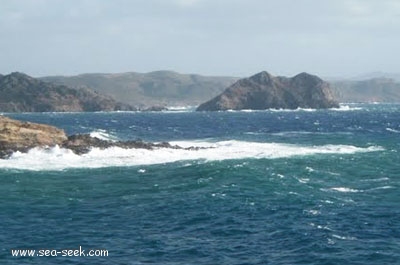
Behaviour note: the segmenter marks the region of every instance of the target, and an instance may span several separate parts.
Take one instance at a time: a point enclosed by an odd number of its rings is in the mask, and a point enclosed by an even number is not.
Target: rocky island
[[[193,150],[198,148],[194,147],[184,148],[177,146],[173,146],[167,142],[157,143],[152,143],[140,141],[109,141],[96,138],[86,134],[75,135],[67,136],[63,130],[53,126],[35,123],[18,121],[0,115],[0,159],[8,159],[13,153],[18,151],[23,153],[27,152],[31,149],[36,147],[45,148],[53,147],[57,145],[63,148],[66,148],[79,155],[87,153],[93,148],[97,148],[104,149],[112,147],[117,147],[129,149],[134,148],[139,148],[151,150],[157,148],[167,148]]]
[[[263,71],[248,78],[241,79],[229,87],[221,94],[207,102],[200,105],[196,111],[240,110],[245,109],[259,110],[268,109],[286,109],[309,108],[317,109],[328,108],[335,108],[340,107],[335,100],[329,84],[316,76],[305,73],[301,73],[291,78],[270,75],[268,72]]]

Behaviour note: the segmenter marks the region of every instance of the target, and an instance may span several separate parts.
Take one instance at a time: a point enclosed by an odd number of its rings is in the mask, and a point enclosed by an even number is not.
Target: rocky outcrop
[[[0,115],[0,158],[7,157],[15,151],[26,152],[30,149],[36,147],[41,147],[61,145],[68,139],[64,131],[52,126],[34,123],[17,121]]]
[[[195,147],[183,148],[176,145],[172,145],[166,142],[158,143],[154,143],[144,142],[140,140],[134,141],[109,141],[96,138],[86,134],[67,136],[64,131],[55,127],[47,125],[28,122],[23,122],[0,116],[0,159],[8,158],[15,152],[27,152],[31,149],[37,147],[45,148],[52,147],[57,145],[64,148],[72,150],[74,153],[79,155],[87,153],[93,148],[97,148],[104,149],[112,147],[116,147],[128,149],[138,148],[150,150],[160,148],[166,148],[192,150],[196,150],[201,148]]]
[[[4,76],[0,76],[0,112],[58,112],[69,111],[73,112],[90,111],[103,111],[126,110],[136,110],[127,104],[117,102],[111,97],[102,95],[90,89],[86,88],[77,89],[68,87],[64,85],[58,85],[45,82],[34,78],[22,73],[15,72]]]
[[[84,154],[89,152],[93,148],[97,148],[104,149],[112,147],[118,147],[128,149],[132,149],[136,148],[145,149],[151,150],[155,148],[164,148],[183,149],[178,146],[173,146],[166,142],[158,143],[154,143],[144,142],[139,140],[135,141],[112,141],[104,140],[94,137],[93,137],[88,134],[81,134],[69,136],[67,140],[63,142],[61,146],[68,149],[72,150],[75,154]]]
[[[209,101],[202,104],[196,109],[200,111],[237,110],[246,109],[260,110],[267,109],[285,109],[308,108],[318,109],[325,108],[332,108],[339,107],[338,103],[334,100],[329,84],[316,76],[305,73],[299,74],[291,78],[281,77],[275,77],[264,71],[248,78],[242,79],[238,81],[226,89],[223,93]]]

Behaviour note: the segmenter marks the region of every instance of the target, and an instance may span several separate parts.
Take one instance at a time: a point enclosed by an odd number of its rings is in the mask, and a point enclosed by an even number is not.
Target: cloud
[[[0,65],[0,72],[6,72],[10,65],[22,68],[29,68],[29,72],[39,71],[50,75],[56,68],[58,73],[105,71],[147,71],[165,68],[186,72],[235,75],[251,74],[267,62],[269,66],[288,74],[304,71],[314,72],[318,71],[329,72],[362,71],[355,67],[355,59],[366,58],[363,68],[374,67],[374,62],[387,60],[388,68],[400,63],[394,62],[393,47],[400,44],[400,2],[393,0],[333,0],[329,1],[309,0],[294,1],[290,0],[145,0],[83,0],[75,1],[53,0],[15,0],[3,1],[0,11],[0,34],[8,37],[0,39],[0,50],[9,52],[0,54],[1,61],[9,63]]]

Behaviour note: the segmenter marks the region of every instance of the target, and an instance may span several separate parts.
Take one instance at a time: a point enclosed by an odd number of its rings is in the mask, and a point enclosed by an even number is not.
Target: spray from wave
[[[101,140],[111,141],[114,142],[118,140],[118,138],[117,137],[112,135],[113,134],[107,133],[107,131],[106,130],[98,129],[99,130],[92,131],[90,134],[91,137],[97,138]]]
[[[61,148],[57,146],[52,148],[45,149],[35,148],[26,153],[15,152],[9,159],[0,161],[0,167],[7,169],[40,170],[61,170],[71,168],[97,168],[119,166],[128,166],[147,165],[169,163],[188,160],[207,161],[213,161],[239,159],[271,159],[284,158],[296,156],[306,156],[322,154],[349,154],[380,151],[385,150],[380,146],[358,147],[350,145],[336,145],[306,146],[277,143],[269,143],[249,142],[232,140],[230,141],[209,142],[201,141],[181,141],[171,142],[172,145],[178,145],[182,147],[200,147],[200,149],[185,149],[159,148],[154,150],[140,149],[126,149],[114,147],[103,150],[94,147],[89,153],[82,155],[76,155],[70,150]]]

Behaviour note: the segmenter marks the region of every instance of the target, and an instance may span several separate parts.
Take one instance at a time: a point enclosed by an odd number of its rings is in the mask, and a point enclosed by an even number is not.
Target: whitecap
[[[97,138],[101,140],[112,141],[116,141],[118,140],[116,136],[114,136],[106,131],[107,130],[98,129],[96,130],[91,132],[90,135],[92,137]]]
[[[387,131],[394,133],[400,133],[400,131],[395,129],[390,128],[386,128]]]
[[[316,227],[318,229],[330,231],[332,231],[334,230],[327,226],[318,225],[314,223],[310,223],[309,225],[313,227]]]
[[[175,112],[190,112],[195,110],[196,108],[196,106],[192,106],[188,105],[189,106],[168,106],[167,109],[168,111]]]
[[[344,187],[332,187],[334,188],[330,188],[330,190],[346,193],[353,193],[362,192],[364,191],[360,190]]]
[[[341,236],[336,234],[332,234],[332,237],[337,239],[344,240],[357,240],[357,239],[356,237],[346,236]]]
[[[309,182],[311,180],[308,178],[295,178],[299,181],[298,182],[305,184]]]
[[[337,111],[355,111],[362,110],[362,108],[360,107],[354,107],[347,105],[340,105],[339,108],[333,108],[330,110]]]
[[[365,179],[360,181],[365,182],[378,182],[387,181],[391,179],[387,177],[381,177],[381,178]]]
[[[303,212],[306,214],[316,216],[316,215],[320,215],[322,213],[318,210],[311,209],[309,210],[304,210]]]
[[[307,108],[297,108],[295,109],[268,109],[268,111],[277,112],[302,112],[300,111],[307,112],[313,112],[317,111],[317,109]]]
[[[89,153],[80,156],[75,154],[70,150],[61,148],[57,146],[52,148],[43,149],[35,148],[26,153],[15,152],[8,160],[0,160],[0,168],[13,169],[42,170],[60,170],[70,168],[96,168],[117,166],[132,166],[171,163],[179,161],[214,161],[244,159],[268,159],[287,158],[297,156],[306,156],[324,154],[349,154],[380,151],[385,149],[379,146],[359,147],[348,145],[331,145],[311,146],[276,143],[266,143],[231,140],[229,141],[210,142],[202,141],[179,141],[171,142],[172,145],[177,145],[183,147],[199,147],[199,149],[186,149],[158,148],[153,150],[141,149],[125,149],[117,147],[113,147],[103,150],[94,147]]]
[[[219,112],[241,112],[248,112],[246,113],[255,112],[314,112],[318,110],[319,109],[305,108],[288,109],[282,108],[278,108],[280,109],[274,108],[270,108],[268,109],[239,109],[241,110],[230,109],[218,111]]]
[[[381,190],[392,189],[396,187],[392,186],[391,186],[387,185],[389,186],[384,186],[372,188],[367,191]]]
[[[310,173],[315,171],[312,167],[308,167],[307,165],[306,169],[309,173],[310,171]]]

